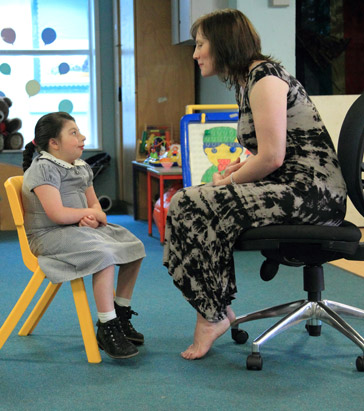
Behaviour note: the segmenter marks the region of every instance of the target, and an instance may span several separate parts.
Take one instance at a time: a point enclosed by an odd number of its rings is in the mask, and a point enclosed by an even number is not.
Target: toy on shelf
[[[169,168],[173,166],[181,166],[180,144],[171,144],[171,126],[146,126],[141,139],[139,142],[139,147],[137,155],[137,161],[143,161],[146,165]]]
[[[167,152],[160,156],[159,158],[159,162],[163,167],[167,169],[173,166],[177,166],[180,167],[182,166],[181,153],[181,149],[180,144],[172,144]]]

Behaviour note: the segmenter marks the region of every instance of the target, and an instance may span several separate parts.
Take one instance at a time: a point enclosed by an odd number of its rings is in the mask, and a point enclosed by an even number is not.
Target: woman
[[[234,243],[244,229],[272,224],[308,224],[339,225],[345,216],[346,188],[331,139],[316,109],[300,83],[272,58],[261,53],[260,39],[250,21],[238,10],[227,9],[217,11],[200,18],[192,25],[191,32],[196,44],[193,58],[197,61],[203,77],[216,75],[230,87],[235,87],[239,108],[238,141],[253,154],[245,161],[232,163],[223,174],[217,173],[213,174],[213,183],[183,189],[173,197],[169,209],[166,228],[166,240],[163,262],[173,279],[174,283],[197,312],[197,320],[193,344],[182,353],[182,357],[190,360],[203,357],[210,349],[214,341],[226,331],[235,317],[231,304],[236,292],[233,258]]]

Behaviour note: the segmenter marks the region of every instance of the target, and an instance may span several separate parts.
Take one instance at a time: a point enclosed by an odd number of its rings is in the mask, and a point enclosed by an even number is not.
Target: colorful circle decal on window
[[[1,36],[4,42],[11,44],[14,44],[16,38],[16,34],[14,30],[11,28],[4,28],[1,32]]]
[[[65,112],[70,114],[73,110],[73,105],[71,101],[66,99],[64,100],[62,100],[59,104],[59,111]]]
[[[57,36],[55,30],[51,28],[47,28],[45,29],[44,29],[41,35],[43,41],[45,45],[46,45],[50,44],[54,42]]]
[[[40,89],[40,84],[35,80],[31,80],[26,83],[26,91],[29,96],[30,97],[31,97],[39,93]]]

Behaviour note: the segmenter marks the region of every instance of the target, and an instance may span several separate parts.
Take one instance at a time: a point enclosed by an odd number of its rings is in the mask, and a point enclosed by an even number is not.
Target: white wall
[[[272,7],[269,0],[237,0],[237,8],[245,14],[250,20],[261,37],[263,54],[267,54],[280,61],[287,70],[293,75],[295,75],[295,44],[296,20],[295,15],[296,9],[295,4],[295,0],[290,0],[290,5],[285,7]]]
[[[234,1],[229,1],[229,7],[238,9],[244,13],[251,21],[255,27],[261,38],[262,44],[262,53],[270,55],[280,61],[283,65],[291,74],[295,75],[295,0],[290,0],[290,6],[286,7],[270,7],[270,0],[238,0]],[[208,78],[202,78],[198,72],[199,79],[197,95],[199,99],[198,103],[203,104],[230,104],[235,103],[235,94],[234,90],[229,91],[225,86],[216,76]]]

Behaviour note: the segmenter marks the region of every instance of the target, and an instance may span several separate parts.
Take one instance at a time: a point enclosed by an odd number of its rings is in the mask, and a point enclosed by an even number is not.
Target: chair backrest
[[[22,192],[23,176],[14,176],[6,180],[4,184],[8,198],[12,214],[17,231],[22,255],[23,260],[28,269],[34,272],[38,266],[38,263],[37,259],[31,251],[27,237],[24,225],[24,212],[22,200]]]
[[[356,208],[364,217],[364,208],[363,179],[364,165],[363,161],[364,143],[364,94],[362,94],[351,106],[346,115],[340,132],[338,146],[338,157],[347,187],[349,197]]]

